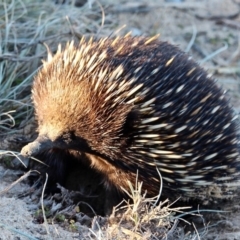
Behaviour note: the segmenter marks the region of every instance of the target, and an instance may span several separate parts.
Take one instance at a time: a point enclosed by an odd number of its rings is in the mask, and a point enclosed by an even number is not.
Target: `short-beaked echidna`
[[[66,162],[75,158],[74,154],[82,152],[88,156],[91,167],[102,173],[105,177],[106,188],[129,189],[128,181],[135,183],[137,172],[139,181],[143,181],[143,188],[147,190],[149,195],[157,195],[160,187],[160,178],[157,168],[160,172],[163,180],[163,193],[171,192],[171,196],[181,196],[185,198],[212,199],[230,196],[232,188],[237,185],[240,167],[238,129],[237,119],[223,92],[201,67],[186,54],[176,47],[153,38],[124,36],[126,37],[108,38],[87,41],[83,38],[77,47],[71,42],[62,50],[60,46],[55,55],[48,53],[48,58],[34,80],[32,92],[32,97],[38,122],[38,130],[39,134],[36,140],[23,148],[21,152],[24,156],[34,156],[42,154],[57,176],[63,176],[62,158]]]

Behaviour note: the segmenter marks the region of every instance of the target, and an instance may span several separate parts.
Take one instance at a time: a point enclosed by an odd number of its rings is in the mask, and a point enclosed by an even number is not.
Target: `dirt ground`
[[[109,11],[113,17],[118,19],[116,29],[126,25],[121,34],[131,31],[133,35],[154,35],[160,33],[161,39],[176,45],[187,52],[216,78],[221,86],[228,91],[234,109],[238,112],[240,111],[240,0],[203,0],[167,1],[159,0],[137,1],[104,1],[103,5],[105,12]],[[47,227],[37,222],[35,213],[40,206],[40,199],[35,197],[23,196],[24,193],[29,191],[29,185],[23,182],[19,183],[9,191],[5,193],[1,192],[20,176],[21,171],[10,170],[0,165],[0,240],[11,239],[17,240],[24,239],[99,239],[90,234],[91,231],[87,231],[85,238],[76,231],[68,231],[55,222]],[[208,225],[205,235],[199,239],[235,240],[240,239],[240,209],[239,198],[236,196],[236,202],[231,203],[232,207],[230,212],[210,217],[211,221]],[[6,138],[1,144],[1,149],[7,149],[9,142]],[[74,228],[80,229],[80,223],[74,223]],[[133,237],[128,239],[138,239]],[[183,239],[192,239],[183,237]]]

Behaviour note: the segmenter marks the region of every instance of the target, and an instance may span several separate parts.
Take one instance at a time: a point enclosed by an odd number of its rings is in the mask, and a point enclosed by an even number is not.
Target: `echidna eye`
[[[76,140],[76,136],[74,132],[72,131],[70,131],[69,134],[72,141]]]

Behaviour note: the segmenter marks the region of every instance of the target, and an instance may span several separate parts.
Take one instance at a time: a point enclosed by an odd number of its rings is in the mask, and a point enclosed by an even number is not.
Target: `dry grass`
[[[125,206],[121,207],[116,207],[113,212],[109,219],[110,223],[115,221],[108,229],[107,234],[108,239],[113,239],[121,236],[125,239],[182,239],[183,231],[179,237],[179,228],[177,227],[179,220],[176,214],[182,213],[190,207],[172,207],[172,206],[167,199],[164,201],[157,204],[155,203],[158,201],[159,195],[154,198],[147,198],[146,193],[142,193],[142,183],[136,182],[136,186],[132,186],[130,182],[129,183],[130,192],[126,192],[130,199],[132,199],[132,204],[125,202]]]
[[[191,215],[195,218],[202,218],[201,214],[193,212],[187,212],[190,207],[173,207],[174,202],[170,204],[168,200],[155,204],[159,196],[152,198],[147,198],[145,193],[142,192],[142,183],[136,182],[136,186],[132,186],[129,182],[130,191],[126,192],[131,200],[131,203],[125,201],[124,205],[120,204],[114,208],[110,217],[102,217],[95,215],[95,218],[90,218],[86,215],[80,213],[76,210],[78,205],[73,203],[73,199],[77,192],[70,192],[62,187],[60,187],[61,191],[61,202],[57,203],[54,200],[59,199],[59,195],[43,199],[43,192],[42,195],[41,202],[39,202],[39,207],[41,207],[40,218],[44,219],[44,224],[48,230],[49,228],[49,223],[54,224],[58,223],[70,230],[80,231],[80,238],[85,239],[109,240],[116,239],[131,239],[142,240],[169,239],[180,240],[184,239],[188,240],[199,239],[206,234],[207,228],[202,229],[200,234],[194,224],[186,221],[182,217],[187,215]],[[185,234],[183,227],[178,224],[181,222],[190,226],[190,230]],[[65,220],[67,219],[68,224],[56,220],[60,218]],[[48,213],[43,209],[48,209]],[[52,237],[50,233],[48,237]]]

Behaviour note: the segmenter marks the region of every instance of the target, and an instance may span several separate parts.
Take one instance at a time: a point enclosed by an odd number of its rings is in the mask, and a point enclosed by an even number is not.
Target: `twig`
[[[42,210],[44,221],[44,225],[46,229],[48,235],[50,235],[49,228],[46,216],[45,214],[44,203],[43,198],[44,200],[44,194],[46,186],[48,179],[48,175],[46,172],[46,178],[43,188],[41,198],[41,204]]]

